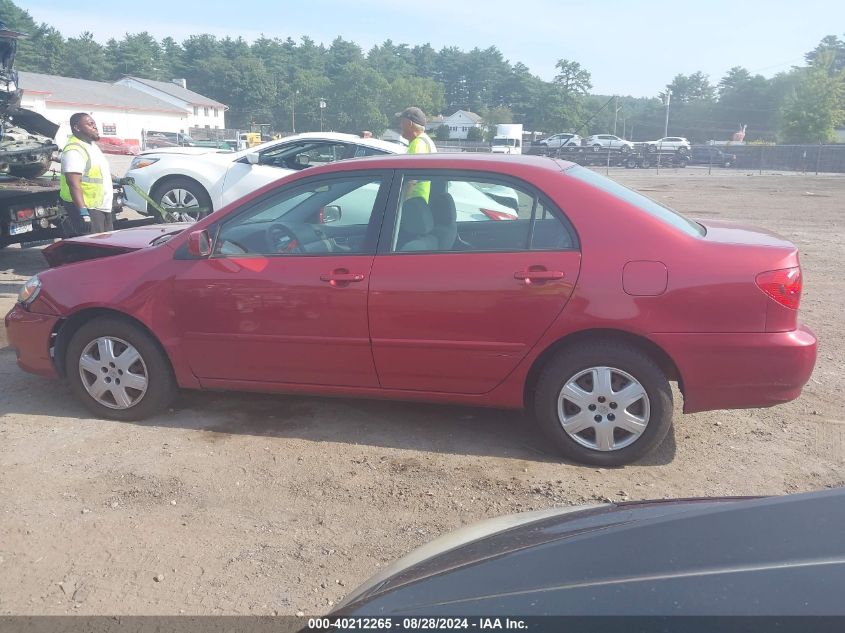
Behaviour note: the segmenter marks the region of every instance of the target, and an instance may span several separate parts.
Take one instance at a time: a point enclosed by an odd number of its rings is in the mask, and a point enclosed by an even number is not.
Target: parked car
[[[581,138],[579,135],[571,133],[559,133],[548,137],[548,138],[537,141],[537,145],[550,148],[571,147],[579,147],[581,144]]]
[[[136,145],[130,145],[118,137],[105,136],[96,141],[97,145],[103,153],[109,154],[126,155],[137,155],[141,149]]]
[[[649,151],[673,151],[684,150],[689,152],[690,148],[690,143],[686,138],[680,137],[664,137],[655,141],[649,141],[646,143]]]
[[[196,145],[191,137],[183,133],[167,132],[147,132],[145,137],[146,149],[153,149],[169,147],[192,147]]]
[[[705,145],[703,146],[693,146],[690,151],[689,162],[692,164],[702,164],[719,165],[725,167],[730,167],[736,164],[736,155],[728,153],[713,145]]]
[[[285,175],[314,166],[357,157],[403,153],[407,151],[402,144],[338,133],[305,133],[266,143],[234,153],[210,148],[175,148],[143,153],[133,160],[126,175],[133,178],[136,185],[167,211],[189,219],[197,219]],[[474,190],[462,186],[460,194],[456,199],[458,213],[477,214],[480,206],[474,204]],[[510,203],[498,204],[494,199],[486,198],[486,208],[495,215],[510,219],[516,217]],[[144,213],[148,213],[147,202],[130,187],[127,191],[127,206]],[[468,196],[469,206],[460,204]]]
[[[606,134],[600,134],[587,137],[583,140],[582,145],[599,149],[608,148],[615,149],[619,149],[624,152],[632,150],[634,146],[632,142],[626,140],[614,135]]]
[[[741,616],[804,616],[793,630],[813,630],[813,616],[845,616],[840,587],[845,576],[843,522],[845,518],[845,489],[759,498],[713,498],[630,502],[548,509],[490,519],[440,537],[388,566],[349,594],[327,618],[370,616],[544,616],[592,616],[584,630],[690,630],[690,621],[676,616],[733,616],[719,622],[733,630],[771,630],[783,627]],[[576,619],[565,623],[545,630],[581,630]],[[636,617],[636,624],[619,616]],[[727,624],[742,621],[739,629]]]
[[[168,407],[178,388],[254,390],[384,398],[530,409],[553,446],[568,459],[605,466],[626,464],[652,451],[665,438],[674,417],[670,380],[680,383],[684,412],[769,406],[796,399],[813,371],[818,341],[798,320],[802,278],[796,245],[769,232],[715,220],[693,221],[584,167],[538,156],[444,154],[373,157],[318,166],[275,181],[194,224],[148,226],[60,241],[43,250],[51,268],[27,281],[6,320],[7,337],[22,369],[48,377],[64,377],[77,397],[97,416],[126,420],[147,418]],[[518,197],[518,219],[499,221],[484,210],[496,203],[481,190],[490,184],[512,189]],[[470,220],[458,221],[454,195],[473,190],[479,205]],[[429,181],[430,198],[403,198],[409,181]]]
[[[237,144],[234,140],[232,143],[222,140],[195,140],[193,146],[196,147],[202,147],[218,149],[229,151],[233,151],[233,144]]]

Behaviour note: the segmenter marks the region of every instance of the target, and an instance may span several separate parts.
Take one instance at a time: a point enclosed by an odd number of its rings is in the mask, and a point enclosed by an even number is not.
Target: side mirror
[[[189,254],[194,257],[208,257],[211,253],[211,243],[208,231],[206,230],[197,230],[190,233],[188,237],[187,248]]]
[[[246,155],[247,162],[252,165],[258,165],[260,162],[260,156],[257,152],[253,152]]]
[[[342,216],[342,211],[340,205],[329,205],[322,208],[320,212],[320,223],[324,224],[336,222],[340,220]]]

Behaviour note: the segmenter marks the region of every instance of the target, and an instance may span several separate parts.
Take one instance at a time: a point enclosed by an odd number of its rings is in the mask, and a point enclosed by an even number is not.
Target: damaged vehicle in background
[[[26,34],[10,30],[4,22],[0,19],[0,173],[7,173],[13,177],[33,179],[47,172],[58,151],[54,139],[59,127],[38,113],[20,107],[23,92],[19,83],[18,74],[14,67],[18,39],[25,38]]]

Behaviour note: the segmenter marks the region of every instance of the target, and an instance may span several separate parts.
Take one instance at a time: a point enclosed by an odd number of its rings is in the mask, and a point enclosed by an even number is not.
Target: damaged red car
[[[817,341],[797,317],[803,280],[796,246],[764,230],[716,221],[691,220],[584,167],[545,157],[440,156],[384,156],[332,163],[283,178],[193,224],[149,226],[64,240],[44,249],[51,268],[27,281],[5,323],[21,369],[65,381],[95,415],[129,421],[154,415],[170,404],[178,389],[221,389],[402,399],[530,410],[563,457],[590,464],[621,465],[638,459],[660,445],[673,421],[672,380],[681,388],[684,412],[771,406],[797,398],[815,366]],[[505,219],[484,210],[508,203],[517,216]]]

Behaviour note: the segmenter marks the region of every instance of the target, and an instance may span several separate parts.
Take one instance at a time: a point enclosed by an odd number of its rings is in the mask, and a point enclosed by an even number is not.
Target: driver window
[[[288,188],[255,204],[222,226],[215,242],[214,256],[277,255],[360,254],[373,252],[372,245],[367,243],[367,233],[382,183],[380,178],[372,177],[319,180],[302,186]]]
[[[285,143],[262,152],[260,159],[260,164],[293,170],[301,170],[311,166],[325,164],[348,158],[349,151],[346,144],[326,141],[303,141],[294,143]]]

